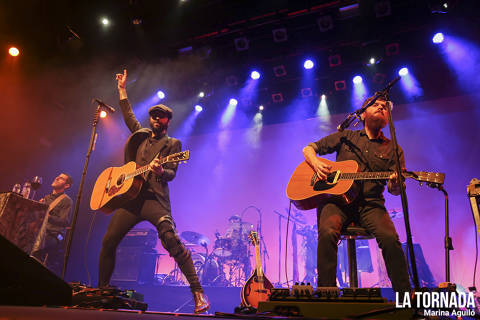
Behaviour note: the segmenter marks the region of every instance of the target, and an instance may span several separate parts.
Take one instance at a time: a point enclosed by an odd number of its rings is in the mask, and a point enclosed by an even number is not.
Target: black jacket
[[[125,163],[136,160],[137,149],[143,141],[152,135],[152,130],[148,128],[143,128],[136,118],[133,112],[128,99],[120,100],[120,104],[125,123],[132,133],[126,142],[124,158]],[[178,165],[177,163],[168,163],[163,165],[164,171],[161,176],[157,175],[152,172],[147,176],[147,182],[150,188],[155,194],[157,199],[169,214],[171,213],[169,194],[168,182],[175,178]],[[154,154],[160,153],[160,157],[166,156],[181,151],[181,144],[180,140],[165,135],[162,139],[162,143],[158,143]]]

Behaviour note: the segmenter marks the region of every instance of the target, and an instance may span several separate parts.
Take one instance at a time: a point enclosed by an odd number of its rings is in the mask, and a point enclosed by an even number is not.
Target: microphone
[[[106,108],[109,112],[114,113],[116,109],[111,106],[103,102],[103,101],[96,98],[94,98],[94,101],[100,105],[102,107]]]

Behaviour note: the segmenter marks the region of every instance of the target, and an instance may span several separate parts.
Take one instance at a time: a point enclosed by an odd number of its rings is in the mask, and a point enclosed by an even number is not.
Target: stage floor
[[[36,307],[14,306],[0,306],[0,320],[55,320],[59,319],[78,320],[92,319],[99,320],[111,320],[115,319],[122,320],[147,320],[176,319],[180,320],[205,319],[245,319],[253,317],[257,319],[289,319],[285,317],[279,317],[251,316],[220,314],[215,315],[211,314],[205,314],[199,315],[184,313],[168,313],[145,311],[147,312],[120,310],[107,310],[64,308]]]

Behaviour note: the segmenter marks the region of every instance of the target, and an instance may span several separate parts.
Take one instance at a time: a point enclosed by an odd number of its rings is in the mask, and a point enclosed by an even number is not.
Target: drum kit
[[[180,235],[184,241],[184,245],[191,251],[194,265],[202,285],[207,286],[221,286],[225,287],[242,286],[251,273],[249,244],[248,237],[250,231],[254,230],[253,224],[241,221],[238,216],[238,219],[230,220],[230,226],[222,237],[217,231],[212,251],[209,252],[208,247],[211,242],[208,237],[197,232],[191,231],[184,231]],[[178,270],[173,270],[171,273],[182,275]],[[186,284],[186,280],[182,278],[181,282]]]

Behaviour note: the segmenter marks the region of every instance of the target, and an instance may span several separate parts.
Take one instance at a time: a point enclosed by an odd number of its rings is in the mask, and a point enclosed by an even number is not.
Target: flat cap
[[[149,111],[150,116],[152,113],[152,112],[156,111],[165,113],[169,119],[171,119],[173,115],[173,110],[165,105],[161,104],[157,105],[155,105],[150,108]]]

